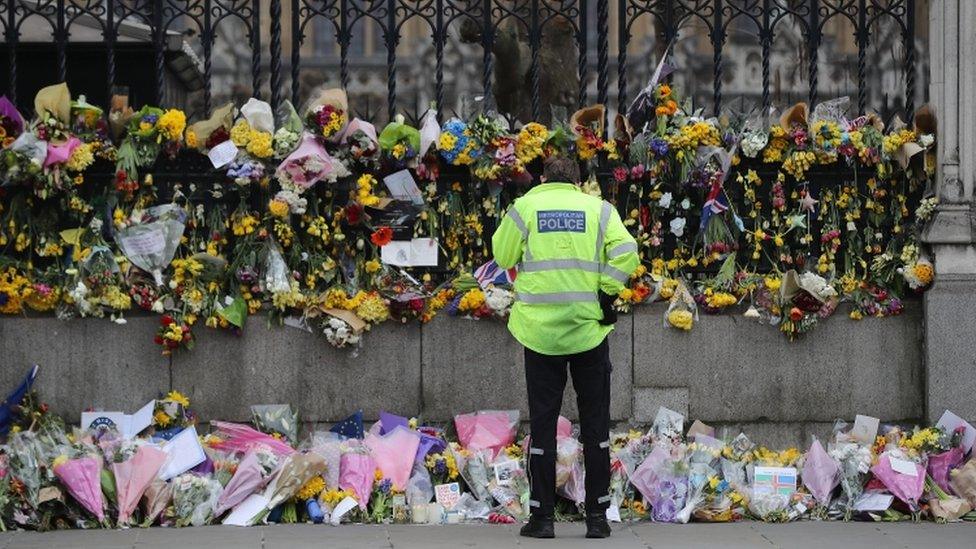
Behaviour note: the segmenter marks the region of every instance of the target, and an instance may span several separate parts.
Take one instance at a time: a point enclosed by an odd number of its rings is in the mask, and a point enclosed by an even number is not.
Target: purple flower
[[[447,469],[446,460],[442,458],[440,458],[435,461],[434,470],[435,475],[443,475],[447,473]]]
[[[383,494],[389,494],[392,488],[392,481],[389,479],[383,479],[380,483],[378,487],[379,492]]]
[[[5,292],[0,292],[0,306],[4,306],[8,303],[9,299],[9,295]]]
[[[667,143],[663,138],[656,137],[651,140],[650,144],[650,148],[655,155],[659,157],[665,156],[669,151],[669,147]]]

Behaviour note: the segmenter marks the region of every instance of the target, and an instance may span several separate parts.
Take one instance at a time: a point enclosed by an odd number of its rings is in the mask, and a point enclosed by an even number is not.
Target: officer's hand
[[[612,325],[616,323],[617,319],[617,311],[614,309],[613,304],[616,298],[600,290],[599,293],[599,301],[603,316],[599,323],[602,325]]]

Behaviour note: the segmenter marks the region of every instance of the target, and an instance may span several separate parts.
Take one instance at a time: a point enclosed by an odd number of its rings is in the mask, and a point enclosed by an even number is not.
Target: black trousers
[[[586,352],[562,356],[543,355],[525,348],[525,368],[530,416],[531,442],[528,467],[531,478],[530,508],[533,514],[550,516],[554,513],[556,468],[556,430],[567,377],[567,364],[576,391],[580,419],[585,471],[586,509],[588,513],[604,512],[609,504],[610,461],[609,456],[609,431],[610,375],[612,367],[610,362],[608,341],[604,340],[599,346]]]

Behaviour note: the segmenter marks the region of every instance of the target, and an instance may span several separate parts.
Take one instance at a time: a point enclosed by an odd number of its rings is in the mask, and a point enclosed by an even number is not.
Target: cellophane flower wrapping
[[[334,182],[339,178],[349,175],[348,169],[337,159],[331,157],[319,141],[309,133],[304,132],[297,148],[283,160],[276,170],[276,176],[283,188],[296,190],[300,192],[310,188],[320,181]]]
[[[926,472],[924,467],[919,464],[913,463],[917,473],[913,476],[895,471],[890,463],[893,456],[897,459],[905,459],[904,456],[893,455],[893,451],[886,451],[879,456],[877,462],[871,469],[872,474],[885,485],[889,492],[908,505],[912,512],[917,512],[919,508],[919,500],[924,488]]]
[[[434,488],[429,473],[422,462],[415,462],[410,478],[405,489],[405,494],[408,504],[412,507],[416,505],[425,505],[431,501],[434,497]]]
[[[802,472],[802,483],[811,493],[820,505],[825,506],[829,505],[831,493],[840,482],[841,472],[840,464],[825,451],[819,440],[815,439],[805,457]]]
[[[571,501],[577,505],[581,505],[585,500],[585,474],[582,461],[582,444],[573,436],[557,437],[556,454],[556,487],[557,493]]]
[[[976,460],[971,459],[964,466],[953,469],[950,473],[950,486],[955,494],[968,500],[973,507],[976,507]]]
[[[326,490],[335,490],[339,488],[340,465],[341,461],[343,441],[338,433],[317,431],[311,437],[308,447],[309,451],[319,454],[326,462],[326,472],[322,475],[326,483]]]
[[[371,495],[376,465],[372,457],[362,448],[351,448],[342,454],[340,461],[339,485],[340,489],[351,491],[355,496],[361,510],[365,510]]]
[[[174,204],[165,204],[147,209],[139,220],[117,232],[115,239],[121,250],[132,263],[141,269],[152,274],[157,284],[163,284],[162,272],[171,262],[183,235],[187,214],[182,208]]]
[[[416,432],[400,426],[385,435],[367,434],[364,444],[369,448],[376,465],[382,472],[385,478],[392,480],[394,490],[404,490],[410,477],[420,440],[419,436]]]
[[[258,445],[250,449],[238,465],[236,471],[221,493],[215,508],[215,516],[219,516],[235,506],[264,486],[276,471],[280,461],[279,457],[268,448]]]
[[[173,483],[164,481],[157,478],[150,483],[143,496],[144,521],[142,526],[148,526],[155,522],[163,513],[173,499]]]
[[[284,436],[288,442],[294,445],[298,438],[299,420],[297,412],[288,404],[277,404],[273,405],[252,405],[251,409],[253,424],[261,431],[270,434],[277,433]]]
[[[282,441],[252,428],[246,425],[228,422],[216,421],[210,422],[219,441],[212,444],[213,447],[219,450],[244,453],[253,448],[263,446],[280,457],[286,457],[295,452],[294,448]]]
[[[104,503],[101,486],[101,461],[94,457],[81,457],[83,458],[70,459],[54,467],[54,473],[68,491],[82,506],[96,517],[100,523],[104,520]]]
[[[485,450],[491,451],[492,457],[504,448],[514,442],[517,432],[519,417],[519,412],[514,410],[505,411],[488,410],[456,415],[454,421],[459,440],[463,447],[472,451]]]
[[[151,445],[140,445],[130,458],[120,462],[113,462],[111,467],[115,480],[118,502],[118,524],[123,525],[128,524],[131,514],[167,459],[166,453]]]
[[[698,313],[697,306],[693,297],[683,282],[679,282],[678,286],[675,289],[664,315],[664,326],[687,331],[692,329],[693,325],[698,319]]]
[[[172,480],[173,500],[173,507],[176,526],[181,527],[190,525],[195,526],[201,526],[210,522],[214,515],[214,509],[221,492],[221,486],[215,479],[190,473],[186,473]]]
[[[936,454],[929,454],[926,468],[928,473],[936,484],[943,490],[951,493],[950,480],[950,472],[961,464],[965,453],[961,447],[955,447],[947,451]]]
[[[448,448],[455,460],[459,473],[474,497],[481,501],[488,501],[491,496],[488,490],[489,478],[487,463],[494,459],[491,450],[474,450],[457,448],[452,443]]]
[[[843,495],[841,507],[844,513],[845,518],[850,518],[854,510],[854,505],[863,492],[865,482],[871,466],[871,454],[870,449],[863,445],[854,443],[839,443],[831,447],[828,452],[840,464],[840,483]]]
[[[42,479],[42,469],[41,464],[47,462],[42,455],[42,451],[38,442],[36,433],[31,431],[21,431],[10,434],[4,449],[9,458],[8,464],[10,473],[14,478],[24,485],[26,500],[32,507],[36,508],[38,504],[38,494],[40,490]]]
[[[267,509],[271,510],[293,497],[308,480],[315,476],[320,475],[325,471],[326,465],[325,460],[316,453],[291,453],[281,464],[278,472],[266,489],[265,496],[268,500]]]

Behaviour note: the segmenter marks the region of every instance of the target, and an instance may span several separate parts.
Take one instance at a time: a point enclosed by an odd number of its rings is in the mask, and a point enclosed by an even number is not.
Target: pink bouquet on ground
[[[839,463],[830,456],[824,449],[819,440],[814,440],[805,458],[802,471],[802,479],[803,483],[821,506],[826,507],[830,502],[831,492],[839,485],[841,472]]]
[[[276,170],[276,177],[284,189],[291,189],[301,192],[311,187],[320,181],[334,182],[339,178],[349,175],[349,171],[341,161],[330,156],[320,142],[313,136],[307,132],[302,135],[301,140],[297,148],[283,160]]]
[[[245,453],[254,448],[265,447],[279,457],[286,457],[296,452],[291,446],[280,440],[242,424],[218,421],[210,422],[220,442],[212,444],[213,448],[224,451]]]
[[[144,445],[139,447],[133,456],[128,460],[116,463],[112,463],[111,467],[115,480],[118,497],[118,525],[128,524],[131,514],[167,459],[167,454],[161,450],[150,445]]]
[[[145,514],[143,527],[148,527],[160,517],[173,499],[173,484],[168,482],[157,479],[153,480],[145,491],[143,498],[143,503]]]
[[[104,503],[100,481],[101,465],[100,460],[93,457],[85,457],[74,459],[69,459],[54,466],[54,473],[68,491],[77,501],[97,518],[99,522],[104,521]]]
[[[459,440],[465,448],[473,451],[484,450],[490,450],[493,457],[504,448],[514,442],[517,432],[519,417],[518,411],[482,411],[454,416],[454,421]]]
[[[410,477],[420,440],[419,434],[399,425],[386,435],[381,436],[370,434],[366,436],[364,443],[370,450],[376,465],[382,472],[385,477],[391,479],[394,490],[404,490]]]
[[[268,482],[272,474],[278,468],[279,458],[271,450],[261,446],[257,446],[248,451],[242,461],[238,464],[236,472],[224,488],[217,503],[214,515],[218,517],[241,502]]]
[[[365,510],[371,495],[376,465],[372,457],[365,453],[358,451],[348,451],[341,456],[340,461],[339,487],[344,490],[350,490],[355,496],[360,508]]]
[[[925,483],[926,472],[924,467],[914,462],[908,462],[904,458],[893,456],[891,452],[884,452],[879,457],[877,462],[871,469],[871,473],[884,484],[888,491],[909,506],[913,513],[917,513],[919,509],[919,499],[922,494]],[[914,469],[914,475],[896,470],[892,460],[897,460],[901,462],[906,462],[909,470]]]

